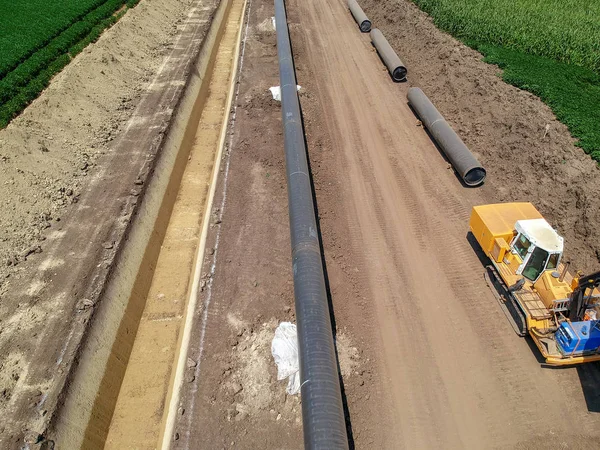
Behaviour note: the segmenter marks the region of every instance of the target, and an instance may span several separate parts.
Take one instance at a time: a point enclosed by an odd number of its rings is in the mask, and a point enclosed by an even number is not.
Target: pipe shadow
[[[326,262],[319,216],[318,207],[308,148],[308,143],[304,134],[304,140],[306,148],[310,182],[318,236],[326,293],[330,318],[334,341],[334,346],[342,400],[345,419],[348,442],[350,450],[354,450],[355,448],[351,418],[343,379],[339,362],[338,347],[337,349],[336,323]],[[301,107],[300,113],[303,130],[304,130],[304,119]]]
[[[334,346],[341,393],[345,419],[349,448],[351,450],[355,449],[351,419],[346,395],[343,377],[341,375],[341,371],[337,346],[336,325],[333,303],[332,299],[325,255],[319,215],[316,194],[309,155],[308,148],[308,144],[306,141],[306,136],[304,136],[305,145],[306,147],[311,191],[316,220],[316,224],[318,236],[326,292],[329,312],[334,341]],[[304,117],[301,109],[301,116],[302,126],[304,130]]]
[[[299,97],[300,117],[302,126],[304,143],[305,144],[311,191],[316,222],[317,231],[326,292],[330,320],[333,334],[335,354],[344,414],[349,450],[355,449],[351,417],[348,405],[344,382],[341,372],[337,347],[336,324],[334,311],[325,256],[317,201],[312,170],[308,143],[306,139],[305,126],[305,122],[301,102]],[[292,40],[290,35],[290,43],[292,58],[292,63],[294,67],[294,75],[296,72],[296,63],[293,57],[294,53],[294,48]]]
[[[445,162],[449,164],[452,168],[453,173],[455,177],[460,183],[464,188],[473,189],[479,188],[485,184],[485,180],[481,183],[477,185],[469,185],[464,182],[463,178],[459,175],[441,147],[438,144],[430,132],[422,122],[420,118],[415,110],[409,102],[406,102],[408,106],[418,120],[423,124],[421,125],[427,135]]]

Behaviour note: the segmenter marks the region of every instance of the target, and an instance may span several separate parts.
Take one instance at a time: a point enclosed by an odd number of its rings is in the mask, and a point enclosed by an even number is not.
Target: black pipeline
[[[409,89],[407,97],[410,104],[424,125],[428,130],[453,166],[456,171],[462,178],[465,183],[470,186],[476,186],[484,182],[486,174],[485,170],[431,102],[420,88],[413,87]]]
[[[388,42],[380,30],[376,28],[373,28],[370,33],[371,40],[392,77],[393,80],[397,82],[406,80],[407,70],[403,63]]]
[[[348,6],[355,20],[359,26],[361,32],[366,33],[371,30],[371,22],[357,2],[356,0],[348,0]]]
[[[275,0],[275,12],[284,133],[284,139],[291,239],[295,304],[297,323],[300,367],[304,444],[306,449],[348,449],[347,435],[328,304],[313,202],[313,195],[309,173],[304,133],[301,118],[284,1]]]

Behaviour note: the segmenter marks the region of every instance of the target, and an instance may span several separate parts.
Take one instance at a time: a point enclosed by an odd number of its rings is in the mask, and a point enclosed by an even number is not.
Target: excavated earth
[[[2,184],[0,218],[0,348],[2,356],[0,364],[0,448],[17,448],[34,443],[46,445],[42,438],[64,395],[64,390],[92,316],[123,247],[126,233],[136,215],[149,183],[165,174],[153,174],[159,152],[184,88],[193,73],[192,64],[202,45],[218,2],[211,0],[144,0],[77,57],[25,111],[0,133],[0,180]]]
[[[2,206],[0,213],[0,295],[12,291],[13,280],[24,278],[23,262],[43,249],[46,232],[60,227],[61,217],[68,206],[75,203],[91,177],[98,173],[97,165],[101,156],[107,153],[161,64],[164,57],[173,46],[180,26],[194,2],[190,0],[145,0],[129,12],[96,43],[90,46],[56,77],[42,95],[6,128],[0,132],[0,183],[2,187]]]
[[[508,201],[532,201],[566,239],[566,256],[582,271],[598,271],[600,251],[600,169],[574,143],[567,130],[538,98],[501,82],[498,68],[482,63],[480,55],[434,27],[429,17],[407,0],[362,0],[364,11],[389,40],[409,69],[408,83],[393,84],[366,36],[360,34],[342,0],[325,2],[288,0],[287,8],[328,277],[350,441],[357,448],[585,448],[599,439],[600,370],[597,364],[558,370],[542,368],[533,344],[514,335],[483,280],[481,262],[467,236],[468,211],[475,204]],[[302,448],[300,398],[285,394],[285,381],[278,381],[269,347],[278,322],[294,319],[286,187],[280,107],[267,90],[279,82],[272,0],[247,0],[248,25],[229,136],[217,188],[203,269],[203,286],[192,336],[173,448]],[[49,385],[23,386],[29,372],[44,373],[53,370],[55,360],[30,357],[67,344],[65,335],[47,336],[46,323],[62,316],[70,321],[73,305],[83,297],[45,299],[40,293],[57,280],[49,276],[33,284],[48,247],[65,231],[81,197],[108,199],[111,187],[97,188],[111,150],[175,42],[194,0],[144,0],[54,79],[50,87],[0,135],[0,298],[0,414],[11,419],[0,425],[0,439],[19,449],[22,436],[43,419]],[[420,86],[486,167],[489,180],[478,190],[462,186],[405,103],[408,87]],[[86,255],[97,265],[110,265],[114,256],[113,241],[96,235],[89,238],[101,251],[86,246],[46,265],[66,266]],[[37,420],[8,408],[20,389]],[[135,174],[122,187],[134,197],[144,197]],[[90,202],[90,214],[115,213],[107,204]]]

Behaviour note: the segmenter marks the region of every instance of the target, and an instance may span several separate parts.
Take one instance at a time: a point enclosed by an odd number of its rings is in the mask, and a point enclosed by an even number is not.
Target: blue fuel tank
[[[576,355],[584,353],[593,353],[597,351],[600,346],[600,331],[597,320],[585,321],[569,323],[570,322],[562,322],[555,335],[555,339],[559,349],[564,355]]]

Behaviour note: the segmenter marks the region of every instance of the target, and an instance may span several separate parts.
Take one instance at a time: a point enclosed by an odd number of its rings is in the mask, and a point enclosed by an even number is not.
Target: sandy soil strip
[[[43,244],[24,262],[20,262],[2,289],[0,349],[11,363],[0,366],[0,380],[4,394],[0,402],[3,417],[7,418],[0,428],[0,441],[16,445],[26,431],[42,433],[54,416],[54,410],[87,326],[114,261],[120,257],[125,231],[129,228],[133,213],[153,215],[151,211],[138,208],[147,189],[147,180],[156,164],[158,155],[170,127],[176,127],[173,117],[203,42],[209,21],[217,2],[145,0],[61,73],[39,99],[0,135],[3,143],[11,142],[13,164],[28,163],[33,175],[53,170],[60,180],[70,179],[75,171],[81,181],[77,192],[71,193],[73,202],[42,236]],[[52,149],[39,155],[33,151],[41,138],[51,136]],[[32,195],[20,200],[11,194],[7,202],[47,205]],[[13,177],[14,184],[27,196],[27,178]],[[82,151],[90,157],[84,168],[75,164]],[[12,248],[15,242],[9,233],[3,241]],[[197,11],[193,21],[183,22],[191,10]],[[14,208],[13,219],[17,224],[21,214]],[[163,170],[157,182],[170,176]],[[88,149],[96,149],[92,159]],[[128,120],[135,109],[136,117]],[[36,206],[22,211],[35,211]],[[167,65],[164,56],[171,57]]]
[[[191,0],[143,0],[95,43],[87,48],[68,66],[54,78],[50,86],[17,118],[5,129],[0,132],[0,246],[0,295],[10,291],[16,280],[22,278],[25,271],[23,262],[44,247],[44,230],[57,228],[65,207],[75,202],[91,178],[98,173],[97,165],[100,157],[110,151],[111,144],[122,129],[172,46],[180,24],[186,16]]]

